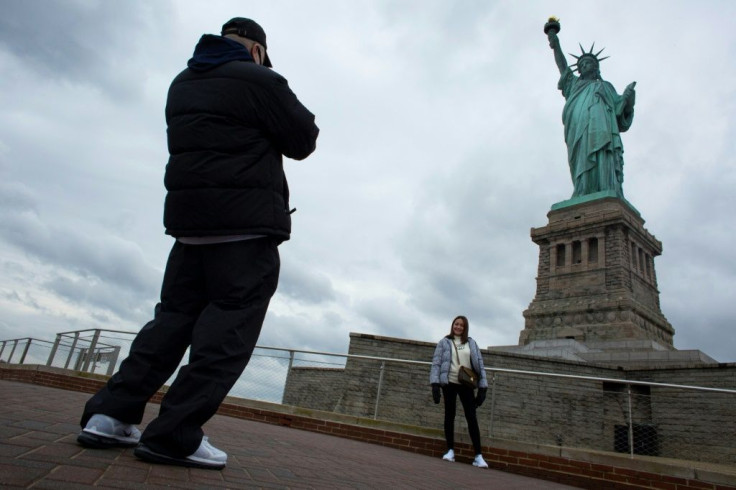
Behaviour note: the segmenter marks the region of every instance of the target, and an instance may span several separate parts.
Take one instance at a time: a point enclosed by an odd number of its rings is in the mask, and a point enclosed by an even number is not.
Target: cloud
[[[259,340],[259,345],[274,347],[280,347],[304,350],[343,353],[347,351],[350,328],[345,318],[338,313],[329,310],[313,311],[300,309],[293,312],[284,311],[277,306],[269,309]]]
[[[36,203],[37,199],[32,190],[19,183],[5,183],[0,183],[0,207],[9,212],[36,212]]]
[[[145,3],[141,2],[123,3],[98,1],[40,2],[34,0],[26,2],[12,2],[5,5],[0,23],[0,46],[19,59],[38,76],[78,83],[87,84],[91,82],[109,93],[111,97],[124,99],[132,96],[136,86],[128,83],[135,75],[135,69],[126,62],[131,53],[151,48],[141,41],[157,32],[166,32],[166,24],[160,21],[171,13],[169,2]]]
[[[186,62],[200,34],[217,31],[224,20],[243,13],[259,20],[268,32],[271,57],[296,94],[316,115],[321,131],[316,153],[304,162],[285,162],[296,213],[292,240],[281,245],[282,277],[263,329],[262,344],[346,351],[351,331],[436,342],[456,314],[469,315],[474,338],[482,345],[514,345],[523,326],[522,313],[534,296],[538,249],[529,237],[529,228],[544,226],[551,204],[567,199],[572,191],[560,118],[564,100],[557,87],[559,75],[541,27],[550,14],[561,17],[563,50],[577,53],[577,42],[606,48],[602,75],[620,90],[632,80],[637,80],[637,110],[632,129],[625,134],[625,193],[665,248],[656,262],[663,313],[675,327],[677,348],[699,348],[721,360],[734,360],[728,310],[736,269],[732,256],[736,139],[736,71],[729,63],[736,45],[730,24],[736,5],[728,2],[642,2],[627,6],[560,1],[552,13],[548,2],[359,1],[348,3],[316,0],[305,5],[277,0],[250,6],[246,14],[236,2],[104,2],[95,0],[6,2],[0,24],[0,92],[4,97],[0,122],[0,334],[52,336],[57,331],[112,325],[134,330],[151,315],[171,240],[162,230],[163,174],[167,159],[164,108],[168,84]],[[687,18],[687,28],[672,31]]]
[[[320,304],[333,301],[338,297],[328,276],[320,271],[316,267],[298,263],[291,263],[287,256],[286,262],[282,267],[279,280],[279,291],[293,299],[314,304]]]
[[[16,259],[2,262],[5,273],[4,288],[8,302],[39,314],[53,315],[55,311],[66,316],[72,308],[89,309],[88,316],[99,319],[109,319],[99,310],[110,312],[117,318],[141,319],[150,312],[150,301],[154,298],[161,273],[146,263],[142,250],[138,245],[101,231],[96,235],[90,235],[77,229],[65,227],[46,222],[38,212],[38,196],[20,184],[5,184],[0,187],[0,201],[3,205],[3,212],[0,216],[0,235],[4,243],[15,248]]]
[[[29,212],[11,214],[6,212],[0,216],[0,229],[6,241],[24,251],[24,253],[48,265],[65,269],[83,278],[93,278],[119,285],[132,290],[142,290],[149,292],[151,282],[161,273],[146,264],[141,249],[136,245],[111,235],[91,236],[45,223],[36,214]]]

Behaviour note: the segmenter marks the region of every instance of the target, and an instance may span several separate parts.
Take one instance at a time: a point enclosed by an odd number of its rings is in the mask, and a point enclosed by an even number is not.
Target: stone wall
[[[487,401],[477,411],[484,445],[491,439],[498,439],[609,451],[628,452],[628,418],[631,411],[635,432],[634,448],[638,453],[694,460],[736,463],[736,395],[684,390],[673,388],[631,386],[631,406],[626,380],[733,389],[736,385],[736,364],[673,368],[657,368],[632,370],[483,350],[483,357],[487,368],[605,378],[611,381],[591,380],[502,372],[490,374]],[[284,403],[310,408],[329,410],[348,415],[367,417],[425,427],[443,427],[443,406],[433,404],[429,382],[429,367],[436,344],[416,341],[351,333],[349,354],[394,359],[418,361],[426,364],[409,364],[386,361],[382,370],[381,361],[349,358],[344,370],[330,370],[329,374],[310,368],[293,368],[284,397]],[[456,419],[456,439],[467,442],[467,430],[461,410]]]
[[[670,349],[674,349],[672,338],[675,331],[661,312],[654,260],[662,251],[662,244],[644,228],[644,221],[635,210],[619,199],[607,197],[549,211],[547,226],[531,229],[531,238],[539,247],[539,259],[536,295],[524,313],[525,323],[519,338],[519,345],[525,345],[537,341],[573,338],[581,342],[629,340],[654,340]]]
[[[662,437],[661,456],[675,457],[679,454],[692,452],[692,448],[704,449],[710,454],[700,457],[696,454],[692,459],[707,461],[719,461],[711,455],[721,453],[724,461],[736,464],[736,396],[724,393],[695,391],[672,387],[653,387],[651,391],[652,409],[652,423]],[[696,368],[683,367],[667,369],[631,371],[629,376],[640,380],[665,384],[730,389],[736,389],[736,368],[734,364],[719,364]]]
[[[342,397],[344,380],[343,368],[336,368],[292,367],[286,382],[282,403],[286,405],[303,406],[318,410],[335,411]]]

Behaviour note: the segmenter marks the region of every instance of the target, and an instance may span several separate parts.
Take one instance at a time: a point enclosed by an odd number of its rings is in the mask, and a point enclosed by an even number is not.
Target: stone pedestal
[[[662,251],[662,244],[644,228],[644,221],[636,210],[623,200],[613,197],[554,207],[548,214],[549,225],[531,230],[531,238],[540,247],[536,294],[528,309],[524,311],[525,327],[520,334],[519,345],[523,346],[535,341],[562,339],[573,339],[581,343],[629,341],[652,341],[668,350],[673,350],[674,330],[661,312],[654,260]]]

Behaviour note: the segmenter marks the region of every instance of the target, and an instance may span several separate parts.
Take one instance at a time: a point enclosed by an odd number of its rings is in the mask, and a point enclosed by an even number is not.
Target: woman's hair
[[[454,323],[457,319],[461,319],[464,324],[464,328],[463,332],[461,336],[461,343],[467,343],[468,339],[469,323],[468,319],[464,315],[459,315],[453,319],[448,337],[452,338],[454,337],[453,328]]]

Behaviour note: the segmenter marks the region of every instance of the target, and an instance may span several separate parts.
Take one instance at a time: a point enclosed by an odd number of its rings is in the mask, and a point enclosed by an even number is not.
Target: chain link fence
[[[696,461],[736,464],[736,390],[689,386],[542,373],[518,373],[511,370],[489,370],[489,391],[490,405],[479,412],[479,417],[484,425],[487,437],[537,444],[610,451],[637,456],[654,456]]]
[[[339,360],[330,359],[335,355],[299,351],[286,349],[261,346],[257,346],[246,369],[230,391],[229,396],[276,403],[284,403],[285,390],[289,376],[294,368],[325,368],[342,369],[345,364],[345,356],[336,356]]]
[[[486,402],[476,410],[483,441],[498,439],[540,445],[623,453],[632,457],[658,457],[736,465],[736,389],[686,385],[498,368],[489,363],[486,368],[488,383]],[[344,369],[336,370],[308,367],[291,369],[284,404],[423,427],[443,428],[444,412],[442,403],[434,405],[428,384],[429,362],[350,355]],[[468,431],[462,410],[458,408],[455,424],[456,439],[468,441]]]
[[[0,341],[0,361],[17,364],[37,364],[98,374],[111,375],[118,370],[122,361],[127,357],[136,332],[110,330],[91,329],[58,333],[54,342],[29,338]],[[344,367],[345,356],[337,356],[338,362],[329,354],[298,353],[294,350],[257,346],[253,354],[246,370],[230,391],[229,396],[277,403],[282,403],[288,373],[292,367],[324,367],[339,368]],[[186,364],[189,354],[187,349],[180,366]],[[176,371],[165,384],[170,385],[175,379]]]
[[[478,418],[483,438],[625,453],[632,457],[647,456],[736,464],[736,390],[494,368],[486,367],[489,386],[486,401],[478,410]],[[425,427],[442,428],[444,410],[432,403],[428,382],[429,362],[257,346],[246,369],[229,394],[233,397],[271,402]],[[87,372],[111,375],[127,355],[136,333],[96,329],[59,333],[54,342],[28,338],[0,341],[0,362],[44,365]],[[456,418],[456,434],[461,441],[468,430],[460,409]]]

